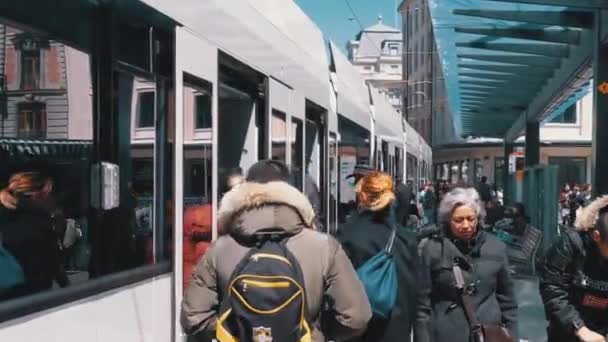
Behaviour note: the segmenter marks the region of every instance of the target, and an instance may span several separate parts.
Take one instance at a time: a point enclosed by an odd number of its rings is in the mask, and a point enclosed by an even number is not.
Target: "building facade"
[[[403,62],[403,75],[404,85],[402,89],[403,105],[403,112],[409,122],[432,147],[444,144],[457,142],[459,139],[456,135],[448,101],[446,86],[444,81],[442,68],[434,38],[431,18],[427,0],[404,0],[398,9],[402,16]]]
[[[357,34],[356,39],[348,42],[347,47],[349,60],[361,74],[364,80],[372,85],[382,93],[386,95],[390,103],[398,112],[402,111],[401,97],[402,77],[402,43],[401,32],[397,29],[383,24],[382,16],[379,16],[377,24],[366,28]]]
[[[591,157],[593,95],[589,94],[570,107],[562,114],[542,124],[540,128],[540,164],[558,166],[558,177],[560,186],[565,183],[574,184],[591,183]],[[482,176],[486,176],[491,183],[496,183],[498,187],[502,188],[502,167],[505,163],[504,156],[503,143],[501,139],[490,139],[479,138],[466,140],[461,143],[447,144],[435,149],[433,154],[434,174],[435,179],[445,179],[455,184],[475,184]],[[525,145],[524,136],[515,141],[515,151],[525,152]]]

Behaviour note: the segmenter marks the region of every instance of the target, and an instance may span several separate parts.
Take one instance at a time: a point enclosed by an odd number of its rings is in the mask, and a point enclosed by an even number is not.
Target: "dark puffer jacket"
[[[398,225],[396,237],[392,251],[396,266],[399,283],[397,302],[392,312],[389,322],[372,319],[365,334],[360,338],[352,341],[371,341],[375,342],[390,341],[403,341],[405,336],[409,336],[415,317],[416,285],[416,268],[418,261],[416,247],[417,243],[415,234]],[[375,213],[367,211],[354,215],[345,225],[341,226],[338,235],[338,239],[355,268],[359,267],[385,247],[391,235],[391,226],[386,212]]]
[[[475,300],[477,307],[477,314],[481,323],[503,324],[508,328],[512,335],[516,336],[516,323],[517,307],[514,296],[512,282],[510,278],[505,245],[492,235],[480,231],[474,240],[468,243],[461,241],[454,241],[444,236],[437,236],[424,241],[420,247],[422,263],[418,287],[419,288],[417,314],[415,329],[415,341],[420,342],[470,342],[470,329],[455,283],[452,271],[454,257],[464,258],[471,266],[470,270],[462,270],[466,284],[476,284]]]
[[[575,332],[576,326],[584,325],[596,332],[604,335],[608,334],[608,291],[594,290],[594,285],[602,285],[608,288],[608,261],[602,258],[596,245],[586,233],[579,233],[573,230],[566,232],[559,241],[557,241],[547,253],[543,270],[541,285],[541,292],[550,324],[548,333],[550,341],[578,341]],[[585,277],[587,281],[581,281]]]

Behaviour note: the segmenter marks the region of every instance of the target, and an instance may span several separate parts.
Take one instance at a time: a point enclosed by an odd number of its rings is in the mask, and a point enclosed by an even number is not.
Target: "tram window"
[[[494,180],[496,185],[498,189],[503,189],[504,186],[503,181],[503,174],[504,170],[505,160],[503,157],[495,157],[494,164]]]
[[[184,186],[183,241],[183,287],[186,288],[191,279],[194,268],[209,246],[212,240],[213,186],[214,174],[212,164],[212,151],[213,133],[209,132],[201,139],[186,141],[183,147],[184,159],[184,177],[183,182]],[[207,82],[186,74],[184,78],[183,96],[184,136],[189,137],[195,136],[193,130],[198,128],[200,109],[200,105],[204,105],[207,112],[205,120],[210,129],[212,117],[211,110],[212,88],[211,84]],[[189,122],[197,121],[197,125],[194,129]],[[206,98],[203,102],[202,98]]]
[[[117,147],[109,147],[116,156],[117,163],[120,168],[120,206],[107,212],[99,224],[100,230],[99,234],[109,234],[120,236],[120,241],[113,244],[113,252],[108,251],[107,245],[99,247],[98,253],[103,256],[93,275],[98,276],[147,264],[154,263],[154,208],[155,150],[156,132],[152,130],[144,135],[139,135],[132,127],[144,128],[154,126],[155,91],[156,85],[153,80],[137,76],[125,71],[116,71],[115,76],[116,80],[115,99],[116,117],[118,129]]]
[[[287,162],[286,153],[286,146],[287,126],[286,117],[285,113],[277,110],[272,110],[271,131],[271,149],[272,147],[271,153],[272,159],[284,162]]]
[[[94,151],[90,56],[50,37],[0,21],[0,31],[4,36],[4,45],[0,44],[0,63],[3,67],[6,101],[1,101],[0,116],[0,189],[17,200],[15,209],[8,201],[0,203],[0,246],[13,256],[26,275],[24,281],[0,294],[0,301],[11,299],[79,283],[89,279],[93,240],[90,201],[90,170]]]
[[[294,118],[292,118],[291,131],[291,164],[292,176],[294,179],[294,183],[297,188],[301,190],[304,188],[302,183],[303,177],[303,125],[302,120]]]
[[[258,160],[258,154],[256,150],[260,136],[264,126],[256,127],[256,114],[258,103],[249,93],[242,89],[220,82],[218,98],[218,140],[221,147],[221,153],[218,154],[220,172],[237,168],[246,170]]]

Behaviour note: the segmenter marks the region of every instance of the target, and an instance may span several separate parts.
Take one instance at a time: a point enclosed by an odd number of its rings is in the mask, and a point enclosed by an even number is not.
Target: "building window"
[[[196,129],[207,129],[212,128],[212,116],[211,112],[212,108],[211,103],[211,97],[209,93],[203,93],[203,94],[195,96],[195,102],[196,124]]]
[[[26,139],[44,139],[46,136],[46,106],[42,103],[28,103],[19,105],[18,126],[18,137]]]
[[[369,71],[371,71],[372,67],[368,65],[366,65],[365,67],[364,65],[364,70]]]
[[[155,93],[151,91],[139,93],[137,106],[138,110],[138,114],[137,127],[140,128],[150,127],[154,127],[154,120],[155,116],[154,112],[155,104]]]
[[[573,104],[568,108],[560,115],[554,118],[550,121],[550,123],[571,124],[575,124],[577,121],[576,108],[576,104]]]
[[[391,65],[391,68],[394,69],[398,69],[399,67],[399,65]]]
[[[26,90],[38,89],[40,82],[40,50],[36,49],[37,50],[21,50],[21,89]]]

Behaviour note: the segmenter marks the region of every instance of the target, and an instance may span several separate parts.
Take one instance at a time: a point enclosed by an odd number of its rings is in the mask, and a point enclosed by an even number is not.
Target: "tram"
[[[217,238],[216,215],[223,190],[221,178],[233,169],[246,170],[258,160],[270,158],[283,161],[291,168],[296,186],[303,189],[307,182],[315,182],[321,193],[321,221],[329,234],[337,230],[340,207],[355,195],[346,178],[356,164],[368,164],[400,178],[421,180],[430,177],[431,149],[377,90],[366,84],[334,43],[326,43],[320,30],[291,0],[180,0],[119,0],[0,1],[0,188],[6,187],[10,176],[34,168],[53,179],[54,191],[72,230],[80,237],[64,249],[69,285],[0,302],[0,340],[7,341],[180,341],[185,340],[179,321],[183,284],[184,212],[192,208],[207,208],[209,215],[200,218],[210,226],[210,240]]]

